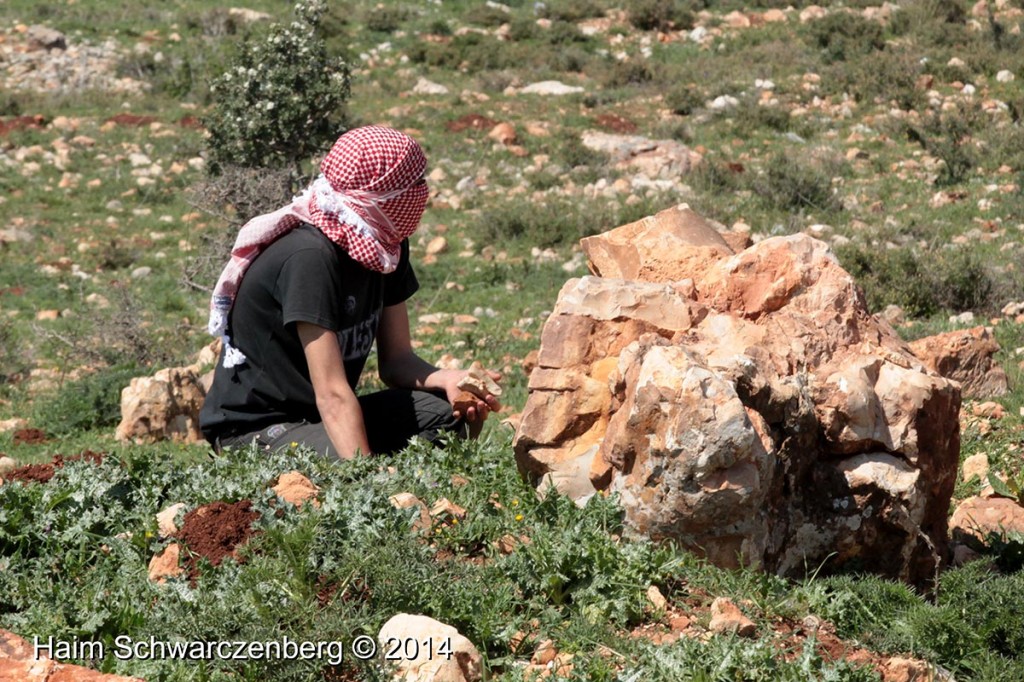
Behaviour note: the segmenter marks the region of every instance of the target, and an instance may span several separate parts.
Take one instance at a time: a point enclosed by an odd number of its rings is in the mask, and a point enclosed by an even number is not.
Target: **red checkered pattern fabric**
[[[344,209],[339,213],[325,211],[316,192],[310,208],[313,222],[331,239],[346,249],[351,257],[371,269],[380,271],[393,270],[397,262],[400,243],[414,233],[426,206],[428,191],[423,175],[426,167],[426,159],[419,145],[407,135],[386,127],[368,126],[350,131],[341,136],[320,165],[321,173],[335,192],[342,205],[356,214],[370,230],[359,230],[359,221]]]
[[[339,138],[321,164],[321,176],[289,205],[251,220],[239,231],[231,256],[214,289],[208,326],[210,333],[222,336],[225,344],[225,367],[232,367],[245,361],[244,355],[231,345],[226,333],[227,317],[245,271],[264,248],[302,222],[314,224],[354,259],[369,269],[385,273],[392,272],[398,264],[401,242],[415,232],[426,205],[428,189],[423,178],[426,162],[422,149],[411,137],[392,129],[376,126],[368,126],[349,131]]]

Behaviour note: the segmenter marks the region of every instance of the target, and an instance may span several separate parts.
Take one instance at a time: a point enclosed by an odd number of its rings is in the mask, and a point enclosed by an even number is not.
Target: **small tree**
[[[342,58],[329,56],[324,40],[318,31],[325,8],[323,0],[300,0],[295,6],[296,19],[287,26],[275,24],[262,39],[245,42],[222,75],[214,80],[211,89],[216,101],[213,111],[204,122],[210,134],[208,143],[210,173],[216,175],[231,167],[289,169],[297,174],[303,161],[325,150],[344,129],[346,120],[345,106],[350,93],[350,68]]]

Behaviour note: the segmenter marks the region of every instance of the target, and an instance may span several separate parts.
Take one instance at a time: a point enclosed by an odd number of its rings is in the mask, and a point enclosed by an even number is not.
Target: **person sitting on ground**
[[[427,203],[426,159],[418,142],[398,131],[377,125],[349,130],[338,139],[320,165],[321,175],[288,206],[249,221],[241,230],[211,299],[210,332],[223,338],[223,348],[200,417],[201,430],[215,449],[256,443],[272,451],[296,443],[345,459],[361,454],[394,452],[404,447],[414,435],[433,442],[446,433],[476,437],[489,413],[501,407],[493,395],[482,395],[459,413],[452,406],[467,371],[440,369],[420,358],[412,348],[406,302],[419,286],[410,262],[408,239],[416,230]],[[357,397],[355,387],[376,340],[379,376],[389,389]]]

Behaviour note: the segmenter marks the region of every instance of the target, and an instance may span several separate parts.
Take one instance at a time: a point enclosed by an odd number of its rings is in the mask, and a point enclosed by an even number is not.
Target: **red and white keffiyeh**
[[[306,190],[289,204],[273,212],[253,218],[239,231],[231,256],[214,289],[208,326],[210,333],[222,337],[225,349],[224,365],[229,368],[246,362],[244,354],[232,345],[226,333],[228,315],[245,272],[261,251],[278,238],[303,222],[312,223],[364,267],[382,273],[394,272],[399,260],[401,242],[415,232],[426,205],[428,191],[423,175],[426,165],[426,158],[419,144],[402,132],[379,126],[367,126],[348,131],[339,138],[320,165],[321,174]]]

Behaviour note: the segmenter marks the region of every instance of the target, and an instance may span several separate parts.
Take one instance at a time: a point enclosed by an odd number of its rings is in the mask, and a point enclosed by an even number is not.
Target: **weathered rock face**
[[[167,439],[192,443],[202,443],[204,439],[199,429],[199,414],[212,379],[212,372],[202,373],[204,368],[216,362],[221,341],[217,340],[199,352],[193,365],[159,370],[153,376],[132,378],[129,386],[122,390],[121,403],[122,420],[117,427],[114,437],[123,442],[150,443]]]
[[[971,329],[954,331],[923,338],[909,343],[911,350],[928,368],[944,377],[960,382],[964,397],[983,398],[1002,396],[1008,392],[1008,380],[1005,371],[993,363],[993,357],[1001,348],[986,327],[979,326]]]
[[[723,566],[755,565],[792,576],[826,563],[825,570],[846,565],[912,581],[930,578],[945,549],[946,515],[957,473],[959,386],[929,371],[886,324],[868,314],[862,295],[823,242],[801,235],[767,239],[735,255],[707,223],[688,210],[674,209],[583,242],[593,271],[604,276],[569,280],[563,288],[543,332],[538,364],[530,376],[530,393],[514,443],[519,470],[543,489],[552,486],[580,502],[600,489],[619,493],[629,526],[638,534],[678,541]]]
[[[139,377],[132,379],[130,385],[123,390],[121,402],[122,420],[116,430],[116,440],[149,443],[167,439],[195,443],[201,442],[203,437],[199,429],[198,414],[206,395],[200,384],[200,378],[192,367],[162,369],[150,377]]]

